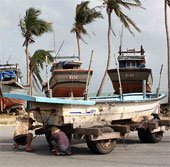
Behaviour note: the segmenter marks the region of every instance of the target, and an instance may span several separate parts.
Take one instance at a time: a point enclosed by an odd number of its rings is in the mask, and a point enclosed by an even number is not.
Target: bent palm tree
[[[30,93],[32,96],[33,92],[33,85],[32,87],[33,80],[33,78],[35,82],[38,87],[39,87],[38,81],[42,86],[43,79],[42,81],[42,78],[40,74],[40,69],[43,69],[44,67],[44,62],[48,63],[48,64],[53,62],[54,60],[53,56],[51,55],[51,51],[39,50],[37,50],[30,59],[29,70],[30,86]],[[46,62],[46,58],[47,58],[47,62]]]
[[[106,10],[108,17],[108,30],[107,34],[108,50],[108,54],[107,63],[104,75],[101,82],[100,86],[97,93],[97,96],[101,95],[107,75],[107,70],[109,69],[111,56],[110,36],[110,34],[112,29],[111,22],[111,15],[113,11],[115,14],[120,20],[125,27],[126,28],[133,34],[130,27],[131,26],[137,30],[139,33],[140,31],[140,30],[135,24],[128,16],[124,14],[121,8],[122,7],[123,7],[130,10],[132,6],[133,7],[141,7],[141,4],[139,0],[131,0],[135,2],[134,3],[121,0],[103,0],[104,3],[102,4],[106,5]]]
[[[170,40],[168,26],[168,21],[167,10],[167,6],[169,6],[170,8],[170,0],[165,0],[164,4],[164,8],[165,22],[166,35],[167,43],[167,53],[168,67],[168,100],[169,110],[170,108]]]
[[[85,28],[83,27],[86,25],[91,23],[96,20],[95,19],[99,18],[103,18],[102,17],[101,13],[95,10],[95,8],[90,9],[88,6],[89,2],[90,1],[86,1],[79,4],[76,6],[75,21],[71,30],[71,32],[76,34],[77,43],[78,51],[79,60],[81,60],[80,45],[80,38],[84,43],[83,37],[82,39],[82,34],[84,35],[88,34]]]
[[[23,45],[24,46],[25,46],[26,61],[27,77],[27,84],[29,84],[29,57],[30,57],[28,49],[29,44],[35,42],[33,36],[38,37],[47,32],[51,31],[52,29],[51,23],[49,23],[43,20],[38,18],[38,17],[41,13],[41,11],[33,8],[29,8],[26,12],[26,14],[24,18],[20,20],[19,26],[21,29],[22,34],[25,39]]]

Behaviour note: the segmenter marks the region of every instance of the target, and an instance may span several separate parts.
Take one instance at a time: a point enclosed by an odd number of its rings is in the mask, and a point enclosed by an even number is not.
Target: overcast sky
[[[76,5],[83,0],[0,0],[0,63],[5,63],[9,58],[9,63],[18,63],[24,76],[23,80],[25,83],[25,56],[24,49],[22,46],[24,40],[21,34],[21,32],[18,26],[19,20],[24,17],[26,10],[31,7],[41,10],[40,18],[53,23],[53,27],[55,34],[55,39],[56,43],[55,47],[57,51],[63,41],[65,41],[60,53],[61,56],[77,54],[77,47],[75,34],[70,33],[70,31],[74,22],[75,11]],[[154,80],[153,91],[155,91],[158,84],[159,74],[161,64],[163,64],[163,75],[161,85],[161,91],[167,91],[167,61],[166,40],[164,24],[164,15],[163,8],[164,4],[163,0],[141,0],[142,4],[145,9],[134,9],[124,12],[130,17],[131,17],[141,30],[141,33],[137,33],[134,29],[135,36],[133,36],[126,30],[124,30],[123,43],[123,49],[132,48],[139,49],[142,44],[146,52],[147,67],[153,69],[153,78]],[[101,10],[105,18],[97,21],[86,27],[90,36],[84,36],[85,41],[89,44],[81,43],[83,68],[88,68],[91,50],[94,50],[94,56],[92,64],[92,67],[94,71],[91,81],[90,91],[95,92],[98,88],[105,68],[107,55],[107,18],[105,13],[105,9]],[[48,33],[38,38],[34,38],[36,42],[30,46],[30,52],[32,55],[36,49],[54,50],[54,33]],[[113,13],[112,20],[113,29],[116,35],[117,36],[112,36],[112,59],[111,68],[115,67],[114,54],[118,52],[119,40],[120,42],[119,34],[121,29],[121,25]],[[102,0],[91,0],[90,7],[94,7],[101,4]],[[109,78],[108,79],[104,91],[113,92]]]

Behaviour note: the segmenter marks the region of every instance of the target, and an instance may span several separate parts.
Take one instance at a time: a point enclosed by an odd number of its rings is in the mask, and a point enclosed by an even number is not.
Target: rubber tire
[[[103,154],[107,154],[109,153],[115,148],[116,144],[116,139],[107,139],[109,140],[104,140],[94,141],[86,140],[88,146],[91,151],[96,153]],[[114,132],[112,128],[108,127],[103,127],[102,129],[102,133],[110,133]]]
[[[89,140],[88,135],[86,138],[86,143],[90,151],[94,153],[98,153],[96,149],[95,142],[96,141],[93,141]]]
[[[139,140],[143,143],[147,143],[148,141],[147,135],[148,135],[146,130],[144,129],[138,129],[138,136]]]
[[[151,143],[158,143],[162,140],[163,136],[163,132],[161,130],[160,132],[150,133],[148,139],[150,144]]]
[[[163,136],[163,132],[162,131],[158,132],[151,133],[148,129],[144,130],[146,129],[139,129],[138,132],[138,136],[141,142],[146,143],[157,143],[161,141]]]

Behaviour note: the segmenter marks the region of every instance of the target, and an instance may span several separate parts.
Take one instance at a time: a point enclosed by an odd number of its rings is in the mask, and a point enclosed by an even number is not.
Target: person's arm
[[[30,130],[34,130],[38,128],[42,128],[44,126],[42,125],[32,125]]]

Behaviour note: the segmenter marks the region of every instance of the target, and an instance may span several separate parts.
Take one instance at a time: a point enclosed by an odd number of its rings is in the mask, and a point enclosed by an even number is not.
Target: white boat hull
[[[13,94],[8,94],[3,96],[10,98],[14,98],[28,101],[29,110],[33,111],[34,117],[37,121],[46,125],[55,125],[60,126],[71,125],[75,128],[82,127],[82,128],[87,127],[103,125],[111,125],[113,121],[122,120],[130,120],[134,122],[139,122],[145,119],[154,119],[151,115],[155,110],[157,110],[160,104],[160,100],[166,96],[164,94],[160,94],[158,97],[154,94],[146,94],[145,98],[142,93],[134,94],[124,94],[123,99],[118,96],[109,97],[111,96],[103,97],[98,97],[90,98],[90,100],[80,100],[61,98],[53,98],[30,96]]]
[[[38,107],[41,108],[41,114],[38,113],[40,112],[35,111],[34,114],[35,119],[39,122],[51,125],[56,125],[60,126],[68,124],[73,124],[73,128],[80,127],[87,127],[97,125],[102,125],[106,123],[106,122],[111,123],[112,121],[130,119],[134,122],[138,122],[142,120],[147,117],[148,119],[152,119],[153,118],[151,115],[154,111],[159,105],[159,101],[153,101],[151,102],[145,102],[137,103],[139,102],[129,103],[111,103],[105,104],[100,102],[93,106],[71,105],[56,105],[46,104],[38,103],[40,104],[35,103],[34,105],[32,102],[32,108]],[[50,114],[53,109],[54,113]]]

